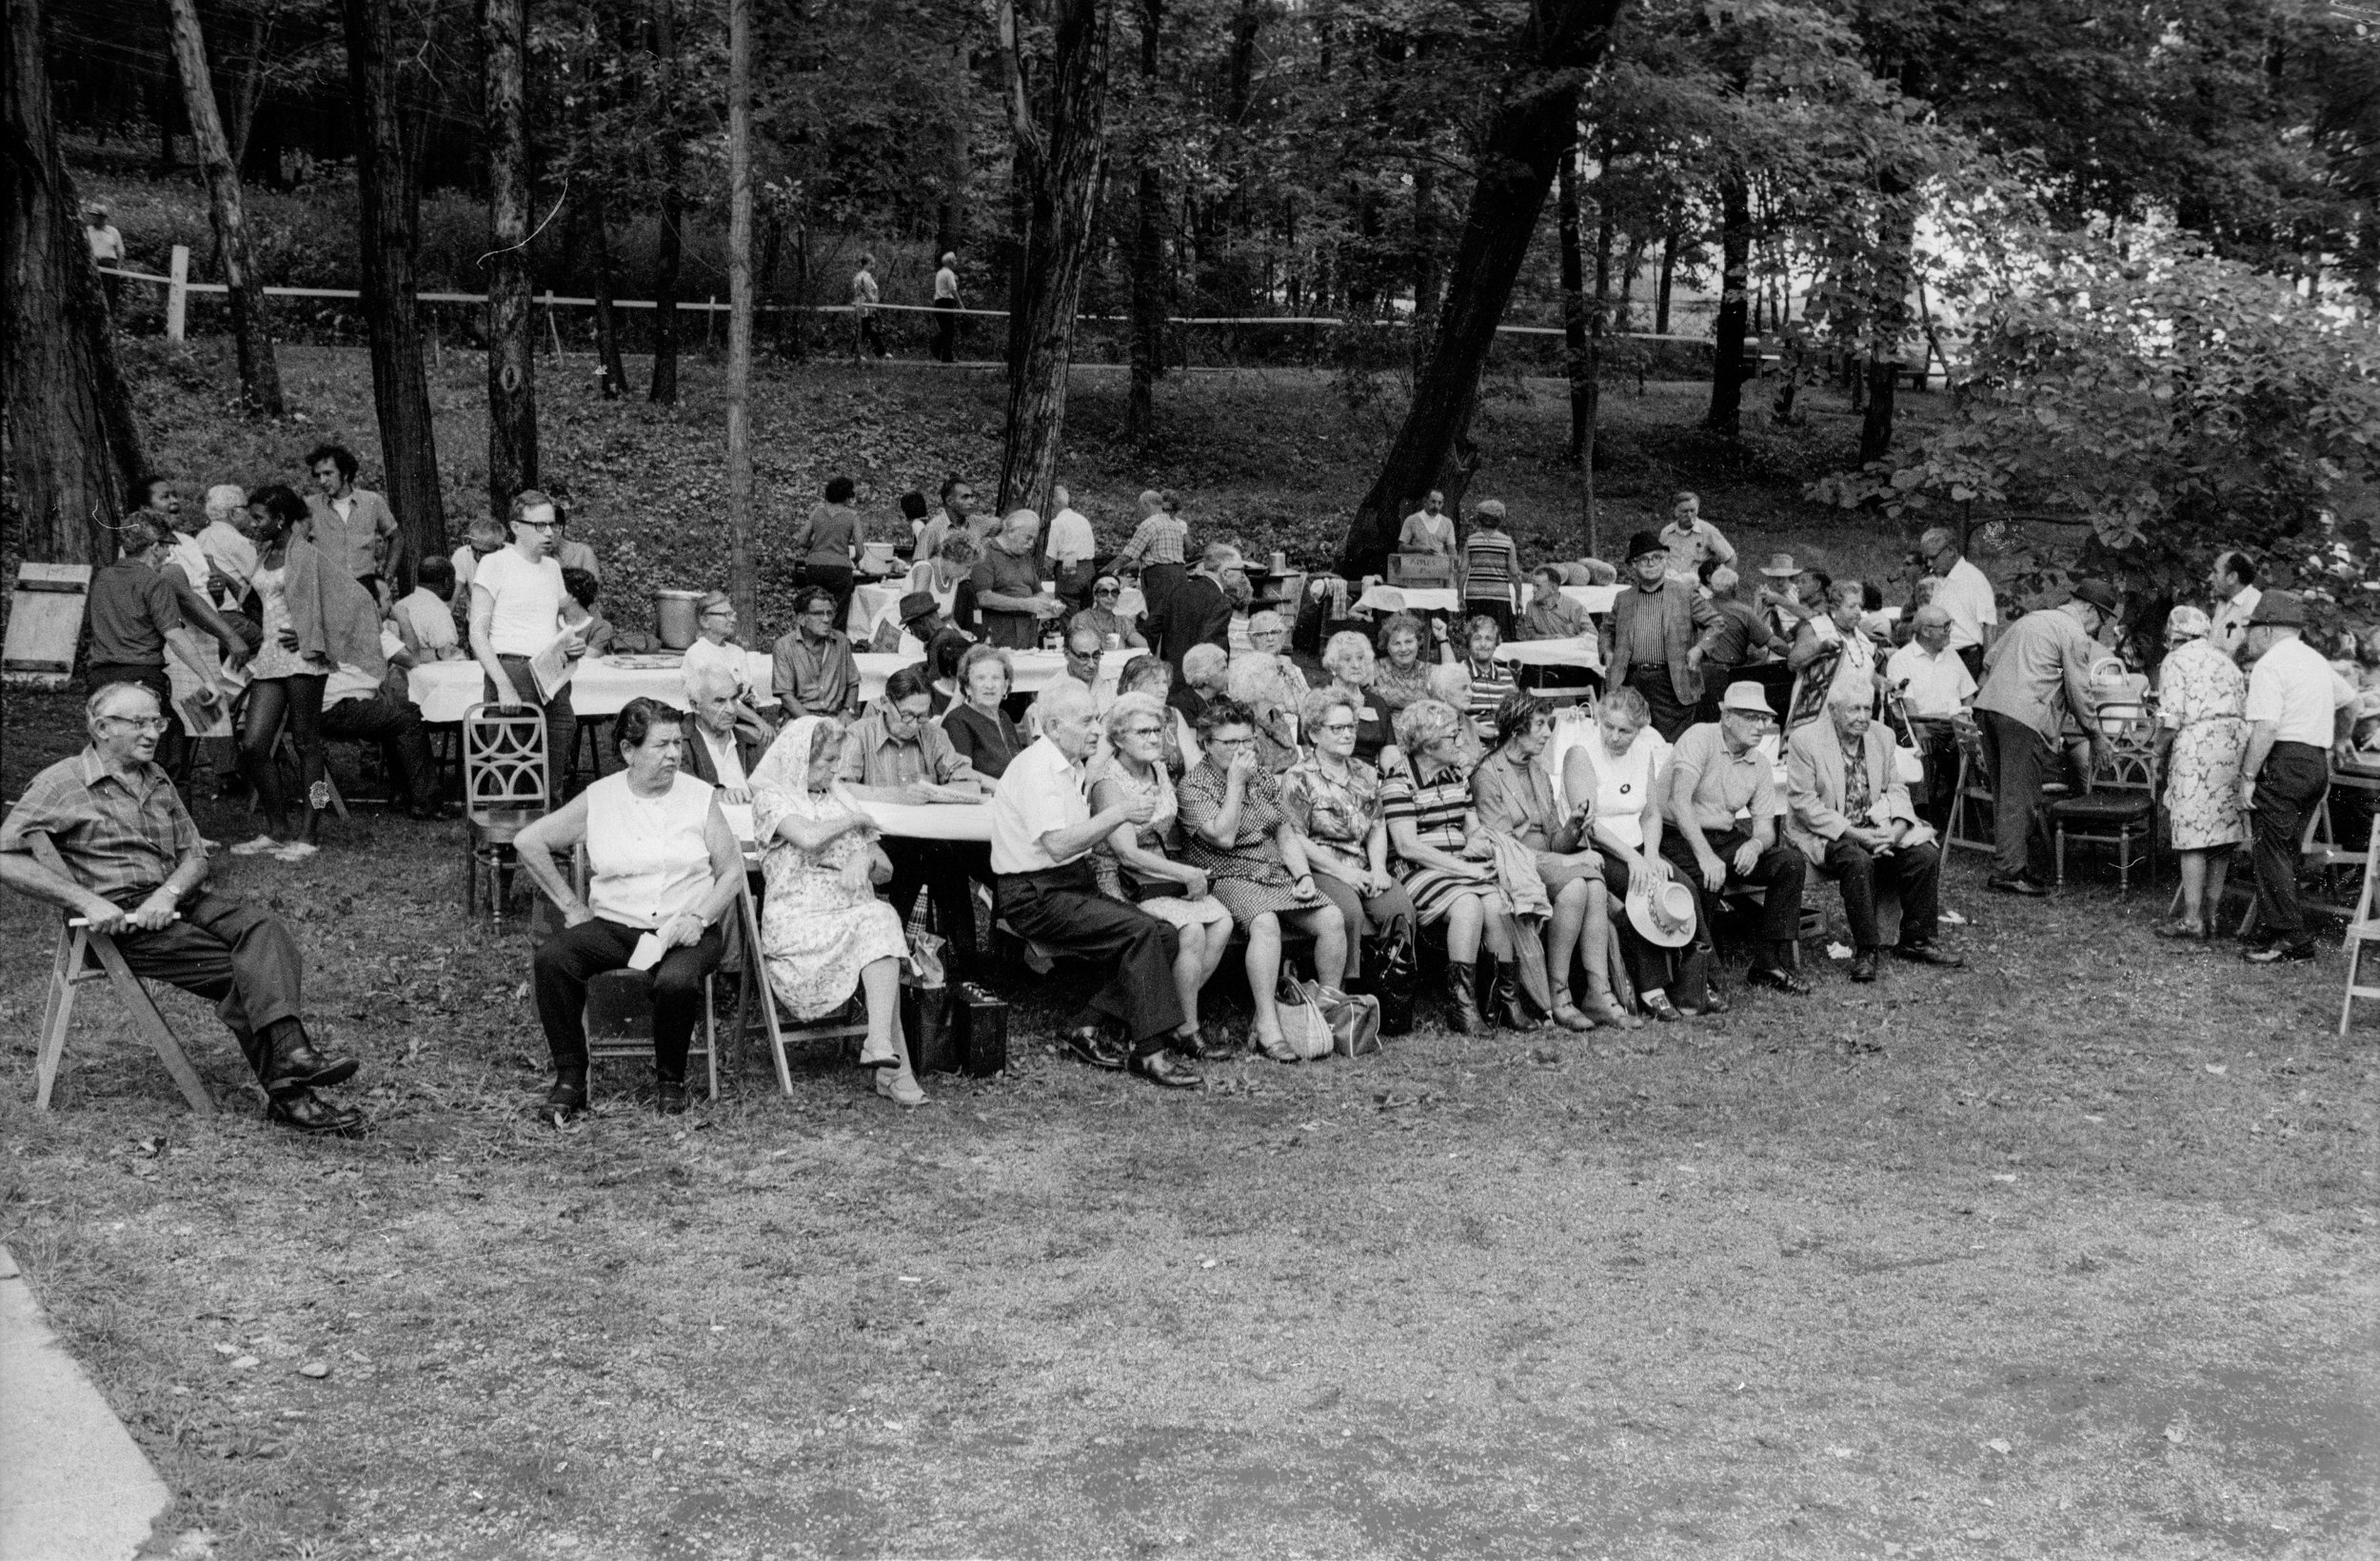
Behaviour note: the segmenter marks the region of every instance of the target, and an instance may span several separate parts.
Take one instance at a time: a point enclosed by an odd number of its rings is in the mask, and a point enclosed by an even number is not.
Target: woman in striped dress
[[[1510,636],[1515,626],[1514,593],[1523,572],[1517,546],[1505,529],[1506,512],[1501,501],[1488,500],[1475,508],[1472,531],[1461,551],[1464,615],[1492,617],[1502,635]]]
[[[1407,705],[1395,721],[1402,762],[1383,779],[1380,796],[1398,872],[1423,925],[1446,922],[1450,985],[1456,1030],[1478,1035],[1488,1027],[1478,1004],[1478,962],[1483,941],[1494,960],[1510,962],[1517,953],[1517,925],[1511,902],[1497,882],[1493,863],[1468,856],[1474,828],[1469,768],[1464,761],[1463,718],[1444,702],[1430,698]]]

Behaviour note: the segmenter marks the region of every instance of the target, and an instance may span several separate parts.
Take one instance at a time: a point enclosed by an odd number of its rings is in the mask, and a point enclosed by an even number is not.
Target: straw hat
[[[1633,874],[1624,907],[1633,926],[1647,941],[1662,948],[1683,947],[1694,936],[1696,920],[1696,899],[1691,888],[1675,878],[1661,881],[1656,894],[1654,881],[1648,874]]]
[[[1792,578],[1804,572],[1789,551],[1774,553],[1770,563],[1759,570],[1762,575],[1774,579]]]

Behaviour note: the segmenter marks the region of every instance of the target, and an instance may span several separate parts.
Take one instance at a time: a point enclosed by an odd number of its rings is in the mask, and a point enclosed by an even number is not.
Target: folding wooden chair
[[[868,1035],[863,997],[853,999],[862,1006],[858,1019],[851,1018],[852,1005],[818,1020],[803,1021],[782,1013],[762,963],[757,904],[747,879],[738,892],[735,937],[731,941],[730,958],[736,961],[738,979],[738,1016],[733,1034],[740,1042],[759,1027],[766,1036],[782,1092],[790,1097],[794,1086],[787,1053],[788,1041],[834,1040],[840,1043]],[[896,1044],[902,1044],[895,1015]]]
[[[475,703],[466,709],[461,726],[466,826],[466,915],[477,914],[481,872],[487,874],[491,917],[500,922],[504,918],[511,873],[517,863],[511,843],[520,831],[544,815],[548,807],[545,714],[533,708],[508,711],[489,703]]]
[[[1983,751],[1981,729],[1973,721],[1961,717],[1951,722],[1960,755],[1944,840],[1945,850],[1966,848],[1991,853],[1996,849],[1994,814],[1995,793]],[[1976,827],[1975,811],[1981,812],[1980,828]]]
[[[84,919],[74,917],[61,923],[53,956],[38,1058],[36,1110],[49,1110],[79,985],[104,979],[111,984],[197,1116],[212,1116],[212,1100],[141,978],[131,971],[110,935],[91,928]]]
[[[2343,1037],[2347,1034],[2351,1018],[2353,1001],[2358,998],[2380,998],[2380,986],[2361,984],[2359,964],[2367,943],[2380,940],[2380,907],[2375,904],[2375,891],[2380,888],[2380,825],[2375,825],[2366,848],[2363,874],[2356,908],[2345,930],[2344,946],[2348,960],[2338,1034]]]

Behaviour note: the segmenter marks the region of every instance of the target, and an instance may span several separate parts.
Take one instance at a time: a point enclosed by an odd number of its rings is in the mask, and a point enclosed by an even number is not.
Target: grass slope
[[[222,880],[287,915],[308,958],[309,1006],[331,1043],[362,1054],[370,1138],[306,1144],[262,1125],[205,1006],[169,993],[165,1006],[230,1111],[194,1122],[104,992],[86,998],[55,1112],[29,1109],[50,918],[0,903],[0,1235],[178,1496],[169,1528],[206,1531],[222,1557],[1029,1555],[2369,1555],[2375,1548],[2373,1022],[2331,1039],[2337,960],[2271,972],[2154,943],[2145,927],[2162,899],[2082,887],[2044,906],[1986,898],[1964,862],[1952,875],[1967,974],[1893,970],[1870,989],[1825,971],[1812,998],[1749,998],[1728,1018],[1623,1037],[1461,1039],[1431,1026],[1363,1063],[1224,1065],[1186,1098],[1060,1060],[1043,1039],[1077,987],[1018,982],[1013,1073],[986,1083],[932,1077],[927,1108],[899,1116],[830,1057],[800,1057],[791,1099],[751,1057],[719,1106],[665,1123],[639,1104],[634,1068],[605,1070],[600,1116],[560,1137],[524,1118],[544,1077],[523,935],[459,921],[455,833],[368,819],[335,828],[307,865],[225,861]],[[7,707],[7,787],[73,742],[69,700],[17,697]]]
[[[1394,385],[1353,405],[1341,381],[1320,371],[1251,369],[1172,375],[1159,385],[1159,438],[1138,452],[1121,439],[1125,385],[1121,372],[1083,368],[1071,387],[1067,480],[1108,547],[1129,536],[1135,496],[1150,485],[1179,490],[1197,537],[1234,537],[1251,550],[1327,563],[1402,415]],[[789,628],[790,534],[834,473],[853,475],[869,523],[890,528],[903,490],[936,492],[946,474],[965,476],[990,504],[996,489],[1006,387],[997,371],[902,363],[869,368],[818,362],[756,367],[754,434],[764,635]],[[540,363],[542,475],[569,484],[585,517],[579,529],[603,557],[615,622],[646,623],[652,588],[724,585],[724,422],[718,366],[697,354],[685,364],[679,406],[598,399],[586,357]],[[1857,425],[1831,393],[1804,392],[1807,425],[1728,443],[1696,430],[1707,386],[1655,383],[1641,396],[1616,386],[1606,395],[1600,526],[1603,550],[1616,556],[1630,529],[1660,524],[1676,488],[1693,487],[1747,557],[1788,548],[1839,575],[1898,568],[1904,547],[1896,525],[1818,507],[1798,498],[1798,484],[1852,459]],[[177,349],[151,339],[128,343],[153,461],[189,483],[291,481],[317,439],[339,438],[362,453],[367,486],[380,470],[366,354],[361,349],[283,346],[280,360],[294,419],[270,426],[226,419],[223,387],[233,380],[227,344],[210,338]],[[1566,391],[1553,381],[1497,381],[1474,428],[1486,459],[1471,498],[1505,497],[1525,558],[1586,554],[1577,470],[1558,459],[1567,427]],[[431,395],[450,529],[486,510],[484,358],[446,351],[432,373]],[[1909,397],[1916,423],[1937,414],[1936,398]]]

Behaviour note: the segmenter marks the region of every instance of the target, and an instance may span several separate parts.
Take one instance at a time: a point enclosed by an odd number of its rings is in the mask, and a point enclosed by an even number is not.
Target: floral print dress
[[[2248,739],[2245,712],[2247,679],[2238,667],[2205,639],[2188,641],[2168,655],[2160,673],[2158,721],[2175,734],[2169,753],[2166,803],[2172,846],[2178,850],[2204,850],[2247,842],[2251,835],[2238,794]]]
[[[906,957],[907,946],[900,916],[869,887],[850,888],[842,875],[847,861],[866,856],[876,833],[873,829],[844,832],[820,850],[805,850],[775,836],[779,825],[789,817],[818,820],[858,810],[840,783],[822,795],[801,787],[755,786],[753,793],[755,835],[767,842],[762,860],[766,891],[761,921],[762,958],[771,987],[795,1018],[807,1020],[835,1012],[852,997],[862,969],[878,958]]]

